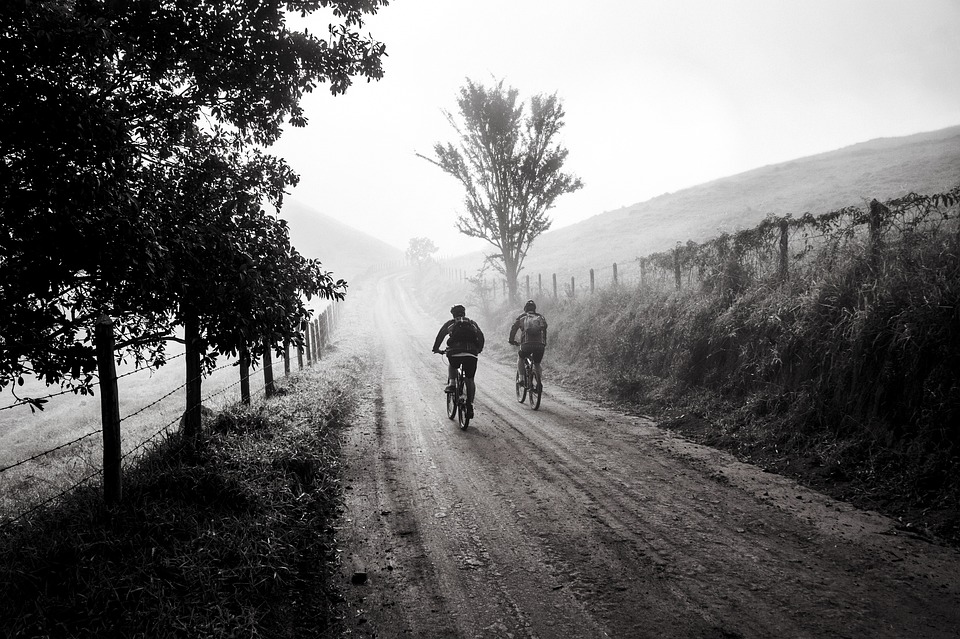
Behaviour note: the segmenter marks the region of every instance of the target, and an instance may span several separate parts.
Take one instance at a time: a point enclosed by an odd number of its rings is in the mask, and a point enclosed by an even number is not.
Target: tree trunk
[[[263,362],[265,388],[265,397],[269,399],[275,395],[275,387],[272,363],[272,346],[269,337],[264,337],[264,351],[262,360]]]
[[[101,414],[103,437],[103,482],[105,502],[109,505],[114,505],[120,502],[122,494],[121,469],[121,444],[120,421],[118,401],[118,388],[114,356],[114,323],[108,315],[102,315],[95,324],[95,338],[101,399]]]
[[[182,433],[188,450],[195,450],[199,447],[201,434],[201,357],[199,319],[195,312],[187,311],[185,315],[184,336],[185,340],[186,394],[186,402],[182,428]]]
[[[519,266],[516,259],[504,255],[504,274],[508,291],[508,299],[513,304],[519,304],[518,289]]]

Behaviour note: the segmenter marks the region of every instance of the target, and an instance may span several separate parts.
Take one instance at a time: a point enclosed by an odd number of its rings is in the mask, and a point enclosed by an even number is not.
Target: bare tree
[[[561,170],[569,152],[556,141],[565,113],[557,95],[536,95],[531,98],[528,111],[524,102],[518,102],[518,91],[499,82],[489,89],[468,79],[458,98],[460,120],[445,111],[446,118],[458,135],[458,143],[435,144],[433,157],[418,155],[460,181],[465,190],[466,214],[459,215],[457,229],[465,235],[483,239],[498,249],[499,253],[488,256],[488,260],[506,279],[511,300],[517,301],[517,281],[524,259],[534,240],[552,224],[546,214],[559,196],[583,188],[580,179]]]

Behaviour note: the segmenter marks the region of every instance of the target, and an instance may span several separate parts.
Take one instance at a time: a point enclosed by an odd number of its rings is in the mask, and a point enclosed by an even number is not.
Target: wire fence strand
[[[65,443],[48,450],[43,451],[25,459],[19,461],[7,466],[0,468],[0,474],[49,454],[76,444],[90,437],[103,432],[102,429],[98,429]]]
[[[66,489],[46,498],[22,512],[8,517],[5,522],[0,523],[0,530],[20,521],[73,491],[94,478],[103,474],[103,467],[76,482]],[[16,462],[0,469],[0,474],[34,461],[44,456],[75,445],[104,431],[100,428],[69,441]],[[161,435],[168,434],[171,428],[184,417],[182,413],[174,419],[166,423],[158,430],[120,456],[121,461],[130,457]],[[185,382],[176,388],[132,413],[121,418],[120,423],[148,410],[186,387],[190,382],[197,381],[195,379]],[[200,405],[251,379],[252,375],[248,375],[217,391],[210,393],[200,400]],[[207,376],[226,368],[236,366],[236,362],[228,362],[210,371]],[[267,382],[251,393],[251,397],[266,394]],[[140,367],[114,378],[120,379],[151,367]],[[46,399],[72,392],[76,393],[77,389],[67,389],[40,399]],[[29,402],[23,401],[0,409],[0,412]],[[168,362],[186,354],[182,353],[167,360]],[[205,377],[201,372],[200,378]],[[99,382],[88,387],[96,386]]]

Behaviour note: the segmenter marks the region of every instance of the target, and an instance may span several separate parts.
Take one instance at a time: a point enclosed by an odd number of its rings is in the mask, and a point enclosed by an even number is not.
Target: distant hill
[[[931,193],[946,191],[960,183],[960,126],[897,138],[881,138],[836,150],[737,174],[592,217],[577,224],[547,232],[536,241],[525,263],[524,273],[584,273],[588,268],[608,266],[615,261],[622,264],[689,240],[702,241],[730,231],[754,227],[769,213],[778,215],[828,212],[849,205],[860,205],[874,198],[885,200],[912,192]],[[474,255],[457,260],[459,266],[475,270],[481,257]]]
[[[401,261],[404,257],[403,252],[392,246],[313,209],[302,203],[287,199],[281,212],[281,217],[289,223],[293,245],[305,257],[319,259],[327,270],[331,271],[336,279],[343,278],[349,282],[359,277],[372,266],[382,263]]]

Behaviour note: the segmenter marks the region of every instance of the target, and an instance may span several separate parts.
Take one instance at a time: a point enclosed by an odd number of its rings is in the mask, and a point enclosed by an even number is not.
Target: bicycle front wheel
[[[516,374],[516,393],[517,401],[522,404],[526,398],[526,389],[518,371]]]
[[[467,413],[466,399],[461,399],[460,403],[458,407],[458,415],[460,427],[462,430],[467,428],[469,424],[470,419]]]
[[[530,404],[534,410],[538,410],[540,405],[542,393],[542,386],[540,378],[536,371],[531,371],[531,381],[529,395]]]

